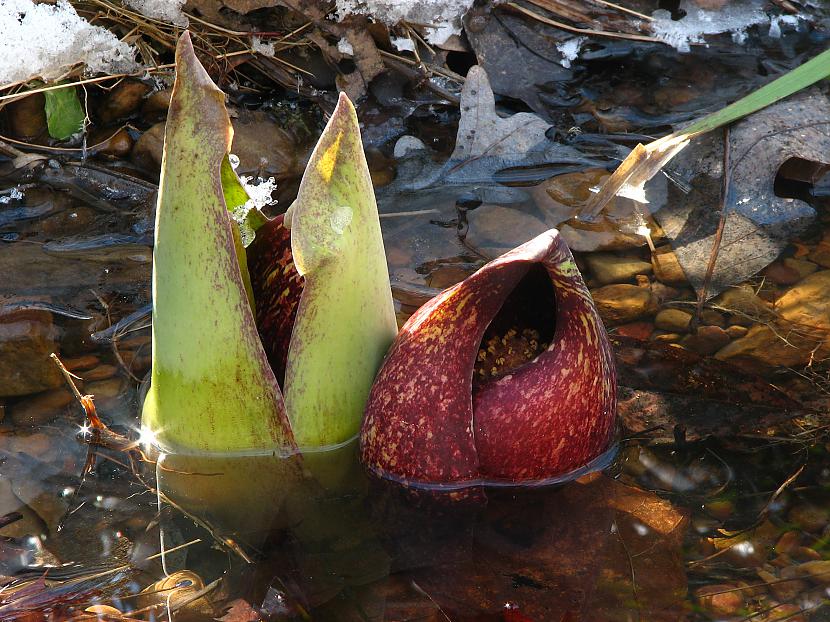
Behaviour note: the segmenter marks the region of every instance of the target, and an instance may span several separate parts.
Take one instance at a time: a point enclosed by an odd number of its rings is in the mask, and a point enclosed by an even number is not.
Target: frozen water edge
[[[163,21],[168,22],[180,27],[187,27],[189,22],[188,18],[184,14],[182,10],[185,0],[125,0],[126,4],[140,12],[144,16]]]
[[[699,8],[688,0],[684,0],[680,7],[686,11],[686,16],[679,20],[672,20],[669,11],[658,10],[653,13],[654,20],[652,24],[655,36],[683,52],[689,52],[691,44],[705,44],[705,35],[711,35],[731,32],[736,43],[740,44],[745,40],[747,28],[762,24],[770,24],[769,36],[780,36],[782,23],[788,26],[797,26],[798,20],[797,16],[790,16],[785,20],[767,15],[764,0],[747,0],[732,2],[719,9],[710,11]]]
[[[423,24],[426,28],[426,38],[428,42],[437,45],[444,44],[451,35],[461,33],[461,19],[465,12],[472,7],[474,0],[337,0],[336,5],[337,15],[340,20],[349,14],[368,15],[391,26],[402,20],[415,24]]]

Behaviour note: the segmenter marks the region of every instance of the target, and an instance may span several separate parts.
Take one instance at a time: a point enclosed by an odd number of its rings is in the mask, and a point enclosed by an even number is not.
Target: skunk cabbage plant
[[[150,387],[143,407],[142,427],[154,437],[159,447],[171,454],[202,455],[301,450],[343,444],[356,436],[372,380],[397,330],[376,206],[353,105],[342,95],[310,159],[290,216],[290,246],[282,218],[260,226],[263,240],[250,247],[254,289],[249,289],[245,252],[241,250],[240,235],[228,211],[244,201],[244,193],[227,161],[233,135],[221,90],[214,85],[196,57],[187,32],[179,40],[176,53],[177,72],[167,123],[156,220],[153,274],[153,355]],[[282,388],[263,348],[249,294],[263,289],[274,294],[256,302],[266,336],[280,336],[278,365]],[[268,331],[275,321],[281,330]]]
[[[374,473],[410,485],[466,485],[484,482],[536,482],[554,479],[588,464],[609,448],[615,426],[616,384],[612,352],[603,326],[571,254],[557,231],[552,229],[491,262],[465,280],[448,289],[420,308],[401,329],[372,387],[361,432],[361,453],[364,464]],[[486,330],[505,309],[524,278],[537,279],[525,306],[548,323],[551,344],[536,357],[498,375],[474,382],[474,368]],[[552,290],[551,301],[540,296],[540,283]]]

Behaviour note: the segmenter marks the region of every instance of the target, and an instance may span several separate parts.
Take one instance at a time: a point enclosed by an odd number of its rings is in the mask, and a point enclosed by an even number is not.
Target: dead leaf
[[[260,615],[248,602],[243,599],[236,599],[230,603],[230,606],[224,615],[215,619],[221,622],[258,622],[262,619]]]
[[[815,87],[791,97],[754,114],[735,124],[730,131],[731,182],[725,206],[727,213],[723,236],[712,279],[707,291],[710,297],[755,274],[775,260],[791,240],[803,232],[816,216],[813,208],[801,200],[777,197],[774,188],[775,177],[780,167],[792,157],[830,166],[830,100]],[[675,158],[668,172],[671,177],[683,180],[692,190],[687,195],[671,183],[665,206],[654,214],[672,244],[679,261],[691,284],[699,291],[704,279],[720,217],[720,191],[723,172],[723,141],[721,132],[713,132],[695,140]]]
[[[567,38],[564,32],[556,30],[514,15],[474,8],[466,14],[463,20],[466,33],[480,66],[485,69],[495,92],[524,101],[538,114],[547,115],[552,105],[561,104],[561,93],[554,87],[559,83],[565,83],[572,78],[573,72],[561,65],[561,55],[556,49],[556,45]]]

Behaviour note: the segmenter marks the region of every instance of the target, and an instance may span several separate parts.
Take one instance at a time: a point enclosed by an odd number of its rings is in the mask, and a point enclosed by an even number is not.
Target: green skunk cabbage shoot
[[[441,293],[418,310],[402,328],[373,385],[361,431],[361,458],[371,472],[410,485],[469,485],[485,482],[539,482],[555,479],[587,465],[605,453],[612,440],[616,411],[616,378],[612,352],[601,320],[568,248],[556,230],[550,230],[489,263],[462,282]],[[540,339],[550,343],[507,369],[475,365],[488,358],[488,349],[516,338],[514,326],[523,324],[535,319]],[[519,344],[496,356],[511,357]]]
[[[291,216],[290,239],[282,218],[263,224],[248,251],[252,289],[248,290],[244,252],[238,259],[240,236],[227,210],[237,208],[241,198],[238,180],[226,164],[233,134],[221,91],[214,85],[196,58],[187,32],[180,38],[176,53],[176,77],[166,129],[156,221],[153,278],[153,356],[150,388],[144,405],[142,425],[168,453],[200,454],[302,449],[341,444],[356,436],[372,380],[397,330],[378,217],[354,109],[346,96],[342,96],[309,162]],[[248,291],[255,296],[256,314],[261,321],[258,328]],[[260,336],[277,339],[277,343],[262,343]],[[275,375],[268,358],[277,362]]]

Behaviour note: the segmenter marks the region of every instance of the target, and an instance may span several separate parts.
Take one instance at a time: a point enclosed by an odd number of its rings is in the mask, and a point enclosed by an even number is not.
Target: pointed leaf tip
[[[383,243],[371,179],[363,150],[356,111],[348,97],[342,94],[309,160],[290,219],[292,254],[297,271],[305,277],[305,285],[291,339],[285,378],[286,406],[298,444],[302,446],[318,446],[343,442],[357,433],[370,386],[382,359],[397,330]]]
[[[280,390],[261,345],[237,257],[234,238],[222,185],[221,167],[230,146],[231,128],[222,91],[215,85],[197,59],[186,33],[177,44],[177,72],[167,122],[156,218],[153,281],[153,356],[151,385],[143,407],[142,424],[154,432],[161,445],[193,451],[218,452],[290,446],[294,445]]]

